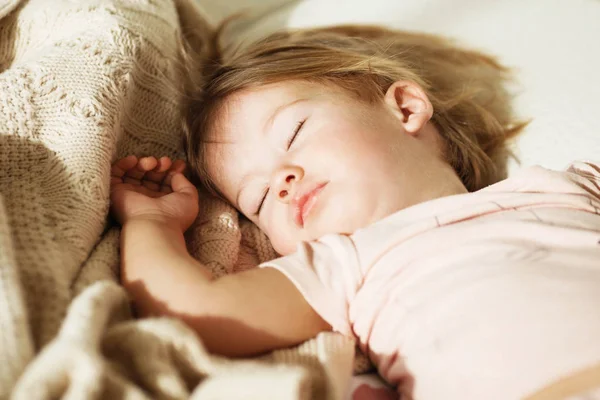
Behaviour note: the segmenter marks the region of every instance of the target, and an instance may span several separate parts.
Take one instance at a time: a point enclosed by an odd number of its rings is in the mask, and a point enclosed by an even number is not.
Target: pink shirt
[[[600,166],[588,163],[576,163],[563,173],[532,167],[515,176],[477,192],[432,200],[400,211],[349,236],[329,235],[316,242],[302,243],[295,254],[260,265],[278,269],[291,279],[313,308],[337,331],[355,337],[377,367],[380,374],[403,394],[419,399],[518,399],[578,369],[600,362]]]

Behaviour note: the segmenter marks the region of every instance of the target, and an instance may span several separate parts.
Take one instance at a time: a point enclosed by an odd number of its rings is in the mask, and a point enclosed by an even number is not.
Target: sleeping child
[[[492,57],[462,48],[442,38],[373,27],[336,27],[276,33],[242,50],[226,61],[215,60],[205,83],[190,102],[185,118],[187,162],[164,158],[128,156],[112,166],[111,192],[112,212],[121,225],[122,280],[140,316],[164,315],[179,318],[196,331],[209,351],[228,356],[251,356],[300,343],[330,329],[355,338],[383,378],[407,399],[518,399],[565,375],[600,362],[600,165],[579,161],[560,173],[535,166],[505,179],[510,142],[526,125],[515,118],[505,86],[511,74]],[[264,232],[281,257],[256,268],[217,279],[187,252],[183,234],[198,215],[198,188],[182,173],[188,164],[197,183],[229,203]]]

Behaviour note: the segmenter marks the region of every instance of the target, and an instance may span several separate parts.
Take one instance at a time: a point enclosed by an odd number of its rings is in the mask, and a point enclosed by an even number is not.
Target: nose
[[[304,176],[304,171],[301,167],[295,166],[289,166],[281,168],[275,175],[272,186],[275,190],[278,200],[283,202],[288,203],[293,199],[298,182],[302,180]]]

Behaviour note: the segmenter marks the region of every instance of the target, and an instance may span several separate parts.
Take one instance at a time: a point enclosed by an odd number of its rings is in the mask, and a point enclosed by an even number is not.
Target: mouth
[[[314,187],[306,192],[301,194],[294,199],[294,217],[295,221],[299,226],[304,227],[306,221],[309,217],[311,212],[314,208],[318,201],[320,192],[323,190],[327,183],[323,183]]]

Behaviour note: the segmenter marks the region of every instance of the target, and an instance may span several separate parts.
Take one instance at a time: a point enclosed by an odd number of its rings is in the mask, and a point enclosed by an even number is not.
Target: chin
[[[282,257],[290,255],[295,253],[295,249],[292,251],[291,251],[288,249],[287,249],[284,251],[280,251],[276,249],[275,248],[276,253],[280,256]]]
[[[281,244],[277,245],[272,243],[274,249],[277,254],[281,256],[286,256],[294,253],[295,252],[300,241],[296,242],[298,243],[293,243]]]

